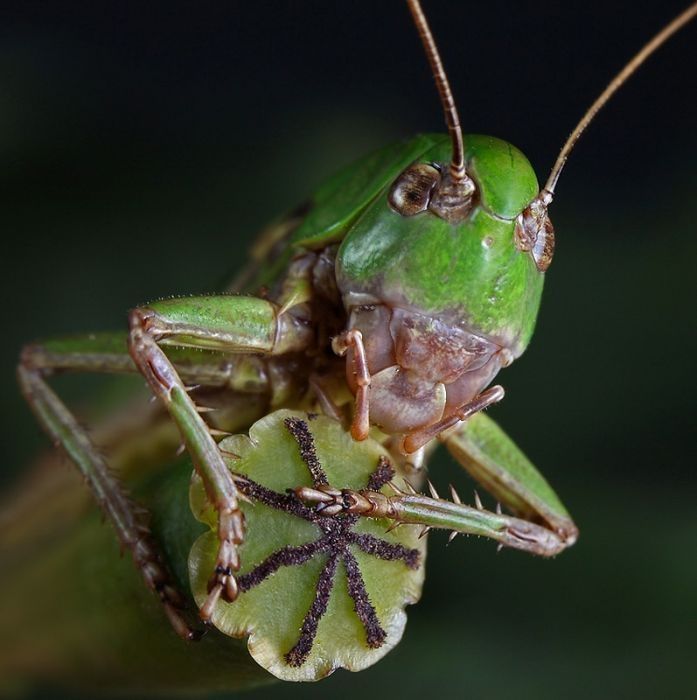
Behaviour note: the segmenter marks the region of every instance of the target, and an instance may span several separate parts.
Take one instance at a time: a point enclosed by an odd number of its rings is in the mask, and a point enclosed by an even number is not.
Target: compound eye
[[[553,258],[555,243],[554,229],[547,212],[547,206],[540,199],[536,199],[517,217],[515,231],[515,241],[517,249],[530,253],[538,270],[544,273],[549,267]]]
[[[432,194],[439,183],[441,178],[440,171],[431,164],[423,163],[415,163],[402,172],[392,186],[388,197],[388,201],[393,210],[403,216],[412,216],[428,209]]]
[[[531,251],[532,256],[539,271],[543,272],[547,270],[552,262],[555,245],[555,240],[554,229],[548,215],[544,221],[543,225],[538,232],[536,240]]]

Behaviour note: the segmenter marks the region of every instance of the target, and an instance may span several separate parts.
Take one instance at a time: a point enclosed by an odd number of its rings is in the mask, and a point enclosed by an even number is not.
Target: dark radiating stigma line
[[[368,646],[373,649],[380,648],[386,639],[386,632],[381,626],[374,608],[370,601],[358,563],[348,547],[344,547],[343,560],[347,575],[349,593],[354,602],[354,609],[362,623],[366,632]]]
[[[393,544],[369,534],[352,532],[352,528],[358,520],[358,515],[340,514],[328,517],[305,505],[292,493],[280,494],[257,483],[242,474],[237,486],[246,496],[273,508],[317,524],[323,533],[316,541],[297,546],[285,546],[275,551],[250,571],[238,578],[239,589],[243,592],[259,585],[282,567],[302,565],[318,554],[326,553],[327,560],[318,578],[313,601],[304,618],[297,643],[285,656],[287,663],[295,667],[302,666],[311,652],[320,622],[328,607],[339,562],[343,561],[348,583],[348,592],[354,603],[354,609],[365,630],[367,646],[374,649],[383,645],[387,635],[369,598],[359,564],[348,545],[354,545],[366,553],[384,560],[402,560],[411,569],[419,568],[420,551],[397,544]],[[298,445],[301,458],[309,470],[314,486],[328,485],[327,476],[317,456],[314,439],[306,422],[298,418],[287,418],[284,423]],[[387,459],[382,455],[366,486],[371,490],[378,490],[393,478],[395,472]]]
[[[297,442],[300,452],[301,457],[307,466],[311,474],[314,486],[328,485],[327,477],[317,457],[314,439],[306,422],[298,418],[292,418],[284,419],[284,424]]]
[[[297,643],[284,657],[290,666],[299,667],[304,663],[312,648],[319,624],[327,609],[331,595],[338,563],[339,555],[332,553],[320,574],[316,587],[315,596],[310,608],[305,617],[301,629],[300,636]]]
[[[272,553],[260,564],[247,574],[238,577],[238,586],[241,591],[246,591],[258,585],[282,567],[300,565],[308,561],[316,554],[324,549],[323,539],[313,542],[298,546],[286,546]]]
[[[349,542],[357,546],[366,553],[375,556],[380,559],[388,561],[403,560],[410,569],[418,569],[420,562],[420,554],[418,550],[408,548],[400,544],[390,543],[366,533],[349,532],[348,537]]]
[[[378,491],[386,484],[392,480],[395,475],[395,472],[387,458],[382,454],[379,459],[377,468],[375,470],[370,476],[367,485],[367,489],[373,491]]]

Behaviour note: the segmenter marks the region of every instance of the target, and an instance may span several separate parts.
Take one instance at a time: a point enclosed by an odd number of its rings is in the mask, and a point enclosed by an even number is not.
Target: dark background
[[[695,337],[697,29],[694,24],[661,50],[611,103],[581,141],[561,179],[552,213],[559,239],[534,342],[524,358],[501,375],[508,399],[493,412],[546,473],[579,523],[583,536],[572,550],[550,563],[505,551],[497,557],[490,543],[460,539],[445,550],[443,536],[432,535],[428,578],[422,603],[411,609],[405,640],[383,662],[358,676],[340,672],[316,686],[277,686],[252,692],[252,698],[351,696],[366,693],[412,698],[431,691],[490,698],[682,698],[696,695],[697,586],[694,433]],[[240,265],[257,228],[303,199],[334,169],[389,141],[421,131],[443,129],[436,94],[406,9],[401,2],[191,2],[5,3],[0,30],[0,207],[3,224],[2,261],[3,337],[0,349],[2,443],[0,484],[7,485],[45,442],[15,388],[13,369],[21,343],[50,334],[123,327],[127,309],[157,296],[213,291],[229,270]],[[603,86],[639,46],[683,7],[683,2],[430,2],[426,5],[467,131],[495,134],[521,147],[544,179],[566,135]],[[465,480],[446,456],[431,469],[438,486]]]

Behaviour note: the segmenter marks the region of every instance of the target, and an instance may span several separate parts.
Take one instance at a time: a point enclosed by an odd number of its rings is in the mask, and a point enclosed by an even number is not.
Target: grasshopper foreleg
[[[563,550],[568,544],[561,536],[546,527],[499,512],[491,512],[484,509],[478,501],[474,507],[463,505],[453,489],[453,502],[440,497],[430,484],[432,495],[427,496],[414,492],[406,492],[392,485],[393,495],[367,489],[363,490],[337,489],[322,486],[314,488],[302,487],[296,490],[296,495],[304,501],[317,504],[317,512],[330,517],[345,513],[394,521],[391,528],[403,524],[420,525],[424,535],[432,528],[451,530],[451,539],[459,533],[486,537],[498,542],[500,547],[508,547],[543,556],[554,556]]]
[[[368,437],[370,427],[369,404],[369,393],[371,380],[362,333],[358,330],[352,329],[334,338],[332,345],[334,352],[340,356],[344,355],[352,349],[352,362],[355,375],[356,391],[354,415],[351,428],[351,433],[354,439],[361,441]]]
[[[179,430],[196,469],[202,478],[209,500],[218,513],[218,530],[219,546],[214,571],[209,583],[209,596],[200,609],[201,618],[207,621],[220,597],[230,602],[236,599],[239,591],[235,576],[240,566],[238,547],[243,541],[245,527],[243,514],[239,506],[240,495],[230,472],[208,426],[201,416],[175,368],[159,344],[167,344],[210,349],[231,353],[258,352],[271,354],[304,349],[312,336],[306,325],[297,321],[289,314],[281,314],[277,306],[265,300],[248,297],[213,296],[156,302],[148,307],[135,309],[130,315],[129,349],[136,366],[146,379],[155,395],[162,400]]]

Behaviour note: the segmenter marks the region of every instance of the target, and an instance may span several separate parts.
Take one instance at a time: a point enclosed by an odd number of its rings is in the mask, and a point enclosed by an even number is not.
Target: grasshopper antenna
[[[393,210],[405,216],[412,216],[427,209],[437,216],[453,224],[459,224],[469,216],[473,206],[473,198],[476,188],[475,183],[466,171],[463,137],[458,114],[447,77],[434,39],[419,0],[407,0],[407,4],[418,32],[430,66],[441,102],[451,141],[452,153],[449,168],[444,168],[445,164],[414,164],[405,170],[394,183],[388,198]]]
[[[572,150],[583,132],[599,111],[615,93],[659,47],[697,15],[697,2],[690,6],[665,27],[646,44],[640,50],[611,81],[582,117],[564,144],[543,188],[516,220],[515,237],[517,249],[530,253],[539,271],[545,273],[552,261],[555,244],[554,230],[548,215],[548,206],[552,201],[560,174]]]
[[[658,48],[697,15],[697,3],[694,3],[685,10],[665,27],[646,44],[641,49],[612,80],[587,111],[571,133],[564,145],[552,169],[544,188],[540,194],[540,198],[545,205],[550,203],[555,192],[556,185],[562,170],[571,152],[582,133],[591,122],[600,109],[605,105],[614,94]]]
[[[462,132],[457,111],[448,79],[446,74],[433,36],[419,0],[406,0],[428,59],[440,98],[452,143],[452,157],[450,165],[450,174],[454,182],[462,182],[469,179],[465,170],[464,147]]]

